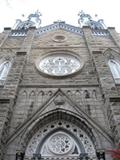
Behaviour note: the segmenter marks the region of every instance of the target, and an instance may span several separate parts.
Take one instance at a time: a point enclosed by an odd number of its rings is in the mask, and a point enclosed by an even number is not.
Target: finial
[[[94,20],[92,18],[89,14],[84,13],[82,9],[78,14],[79,18],[78,20],[78,24],[81,26],[79,27],[88,26],[93,29],[106,29],[106,27],[102,19]],[[96,13],[95,16],[96,17],[98,17]]]
[[[21,19],[17,19],[16,22],[15,26],[13,27],[18,30],[24,29],[25,30],[31,27],[34,27],[39,28],[41,23],[40,15],[41,17],[42,15],[39,11],[38,9],[35,13],[31,14],[27,17],[27,20],[23,21]],[[24,14],[22,14],[22,17],[24,17]]]

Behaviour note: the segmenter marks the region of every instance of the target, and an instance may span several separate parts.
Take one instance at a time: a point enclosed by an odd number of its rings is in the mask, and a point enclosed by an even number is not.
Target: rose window
[[[65,158],[70,157],[72,158],[70,159],[75,159],[71,157],[79,157],[80,154],[83,153],[87,153],[91,159],[96,159],[96,152],[93,144],[91,140],[84,131],[72,124],[72,125],[65,121],[66,122],[62,121],[60,122],[54,121],[56,122],[52,122],[48,125],[40,129],[32,138],[29,143],[25,154],[28,159],[33,156],[33,154],[37,153],[41,154],[42,157],[46,159],[50,159],[58,157],[67,157]],[[55,129],[59,129],[57,128],[59,124],[60,123],[61,123],[60,127],[66,130],[68,129],[67,125],[68,127],[69,125],[69,129],[68,132],[63,130],[59,130],[55,131]],[[52,130],[52,126],[54,126],[53,129],[53,133]]]
[[[70,137],[67,135],[63,133],[58,133],[54,135],[49,139],[49,148],[51,151],[52,152],[56,154],[65,154],[70,151],[73,145],[73,143]]]
[[[66,54],[60,53],[62,54],[55,54],[49,55],[45,57],[40,60],[37,61],[37,66],[38,70],[39,70],[44,73],[52,76],[64,76],[72,74],[76,72],[81,68],[83,64],[81,64],[81,61],[76,57],[70,54]]]

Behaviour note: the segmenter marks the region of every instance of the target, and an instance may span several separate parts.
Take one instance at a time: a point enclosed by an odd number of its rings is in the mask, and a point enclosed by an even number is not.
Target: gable
[[[70,46],[72,47],[77,46],[84,45],[85,48],[85,43],[83,37],[77,34],[73,33],[69,31],[67,31],[63,29],[56,29],[51,31],[45,33],[45,34],[35,36],[34,39],[34,41],[32,45],[32,49],[33,48],[43,47],[42,48],[46,47],[44,48],[49,47],[70,47]]]
[[[119,51],[112,48],[107,48],[103,53],[107,59],[109,59],[115,57],[119,57],[120,59],[120,56]]]
[[[41,35],[51,31],[59,30],[59,29],[73,33],[78,34],[76,35],[81,35],[82,37],[83,33],[83,32],[80,27],[76,27],[71,25],[69,25],[64,22],[53,22],[55,23],[44,27],[39,28],[36,33],[36,35]]]
[[[48,116],[52,113],[60,112],[72,115],[79,119],[81,121],[82,121],[92,128],[99,132],[101,134],[107,139],[111,142],[111,136],[107,133],[105,129],[103,128],[97,123],[88,115],[77,106],[65,93],[60,90],[58,90],[48,101],[43,104],[43,106],[42,106],[21,125],[17,128],[17,129],[8,139],[8,143],[9,143],[13,140],[20,134],[26,130],[28,132],[33,129],[36,125],[38,123],[42,120],[44,121],[44,118]]]

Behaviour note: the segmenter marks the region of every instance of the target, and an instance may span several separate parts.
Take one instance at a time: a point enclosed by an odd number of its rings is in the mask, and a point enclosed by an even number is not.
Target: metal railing
[[[105,36],[109,36],[109,32],[106,30],[99,30],[95,29],[97,30],[92,30],[92,34],[95,36],[100,36],[104,37]]]

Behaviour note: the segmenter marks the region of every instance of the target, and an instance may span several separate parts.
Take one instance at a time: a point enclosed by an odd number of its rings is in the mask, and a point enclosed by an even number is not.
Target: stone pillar
[[[3,39],[0,44],[0,48],[2,48],[3,45],[7,39],[11,31],[11,28],[7,27],[5,29],[4,27],[4,32],[2,33],[3,37]]]
[[[0,99],[0,159],[2,160],[3,157],[5,152],[5,144],[8,137],[10,124],[10,120],[12,113],[11,106],[12,108],[13,102],[13,101],[9,99],[5,98],[7,99],[3,98],[5,99]]]
[[[97,46],[96,44],[95,37],[93,37],[91,29],[88,27],[83,27],[84,36],[89,53],[90,53],[92,62],[97,74],[98,80],[100,82],[101,86],[101,91],[104,93],[102,94],[107,94],[107,93],[111,94],[111,93],[113,94],[117,94],[117,92],[114,81],[110,73],[110,71],[107,65],[106,64],[105,58],[102,53],[99,49],[99,48],[95,47]]]
[[[113,79],[111,75],[110,69],[108,67],[106,63],[107,63],[104,56],[103,55],[101,51],[93,51],[92,54],[94,63],[98,77],[98,79],[101,85],[101,88],[104,96],[105,94],[109,95],[112,95],[117,94],[117,90]]]
[[[108,30],[114,42],[119,48],[120,50],[120,37],[116,31],[114,27],[108,27]]]
[[[26,52],[28,56],[30,54],[30,50],[31,50],[32,43],[34,39],[34,36],[36,31],[36,28],[35,27],[30,27],[27,33],[27,35],[26,38],[24,39],[22,46],[21,45],[20,52]],[[29,57],[29,56],[28,57]]]
[[[110,107],[108,112],[108,116],[109,120],[112,133],[112,135],[114,138],[115,143],[117,146],[117,148],[120,143],[120,96],[117,97],[110,97],[109,102],[110,100]]]
[[[84,38],[89,52],[91,56],[92,56],[92,50],[93,50],[91,45],[92,43],[95,44],[95,42],[92,36],[92,33],[90,27],[86,26],[83,26]],[[91,58],[92,58],[92,57],[91,57]]]
[[[16,56],[13,63],[9,74],[8,75],[3,89],[1,89],[0,96],[0,97],[4,98],[8,97],[10,98],[14,98],[12,99],[16,98],[16,94],[17,92],[18,86],[22,78],[22,75],[24,67],[26,60],[26,52],[18,52],[17,51]]]
[[[22,74],[26,60],[26,52],[17,52],[16,54],[16,58],[15,58],[9,74],[8,75],[6,82],[3,88],[1,88],[0,95],[1,99],[0,100],[0,159],[2,160],[3,154],[4,156],[5,148],[4,143],[5,145],[7,138],[8,140],[9,130],[9,125],[11,118],[12,113],[15,101],[16,101],[17,92],[18,90],[19,84],[22,78]]]
[[[118,95],[117,89],[113,78],[112,77],[111,73],[104,56],[102,52],[96,46],[96,44],[95,37],[93,37],[91,29],[87,27],[85,27],[83,28],[84,34],[84,36],[86,43],[87,44],[89,53],[90,53],[93,64],[93,66],[95,69],[98,81],[100,85],[101,92],[103,96],[104,103],[104,107],[102,107],[104,112],[106,123],[107,124],[106,129],[108,129],[109,133],[113,133],[112,132],[110,124],[110,117],[108,116],[110,108],[109,97],[114,97]],[[115,34],[113,30],[111,30],[111,35],[114,35],[114,40],[115,38]],[[117,127],[117,124],[114,125]],[[112,134],[111,135],[112,137]]]

